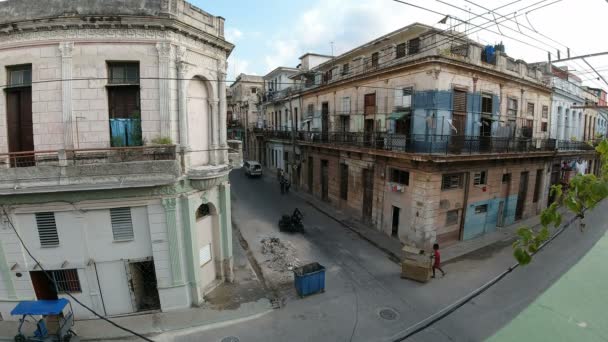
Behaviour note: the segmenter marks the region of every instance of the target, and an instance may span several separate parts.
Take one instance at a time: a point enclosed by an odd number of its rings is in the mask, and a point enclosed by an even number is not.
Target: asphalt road
[[[247,238],[257,238],[263,231],[277,230],[276,223],[281,214],[291,212],[296,206],[305,212],[306,233],[295,235],[280,234],[282,239],[288,239],[298,250],[298,257],[304,260],[319,261],[327,268],[325,293],[299,299],[289,287],[282,292],[286,302],[284,307],[257,319],[213,330],[193,331],[187,335],[176,336],[175,341],[221,341],[228,336],[243,341],[390,341],[408,327],[434,313],[485,283],[514,263],[510,245],[503,243],[466,256],[445,265],[446,277],[436,279],[426,284],[400,279],[398,266],[388,259],[386,255],[339,224],[313,208],[293,194],[281,195],[273,178],[249,179],[239,169],[230,175],[233,194],[233,219]],[[529,266],[518,268],[496,285],[440,322],[410,339],[414,341],[482,341],[506,324],[583,256],[605,232],[608,226],[604,214],[608,206],[605,202],[587,217],[587,231],[582,233],[575,227],[569,229],[552,242]],[[381,317],[380,312],[385,309],[391,310],[385,317]]]

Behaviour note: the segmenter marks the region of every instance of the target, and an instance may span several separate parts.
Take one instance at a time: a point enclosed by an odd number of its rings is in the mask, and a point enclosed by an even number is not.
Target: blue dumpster
[[[324,292],[325,286],[325,267],[315,262],[294,269],[294,282],[298,295],[302,297],[320,292]]]

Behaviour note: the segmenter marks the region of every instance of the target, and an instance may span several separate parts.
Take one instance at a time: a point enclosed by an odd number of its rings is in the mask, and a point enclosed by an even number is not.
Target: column
[[[220,237],[222,265],[222,276],[225,281],[230,282],[233,280],[233,262],[232,239],[231,205],[230,194],[230,182],[225,182],[219,186],[220,194]]]
[[[210,130],[210,134],[209,138],[210,144],[210,161],[212,165],[218,165],[217,153],[219,137],[218,136],[218,130],[219,108],[219,101],[214,99],[211,103],[211,115],[209,115],[210,123],[209,122]]]
[[[182,149],[188,149],[189,142],[188,141],[188,124],[187,101],[187,90],[188,82],[186,79],[189,66],[190,65],[185,62],[181,60],[178,64],[178,97],[179,129],[179,143]]]
[[[558,107],[558,122],[559,120],[558,127],[558,140],[564,140],[565,132],[565,121],[566,123],[565,117],[566,113],[564,111],[561,107]]]
[[[225,164],[228,163],[228,158],[227,131],[227,114],[226,91],[226,73],[219,71],[218,74],[219,100],[219,145],[221,149],[219,155],[221,156],[220,161],[221,164]]]
[[[183,281],[181,265],[180,247],[176,213],[176,198],[169,198],[161,200],[165,211],[169,248],[169,252],[172,280],[172,285],[179,285],[183,284]]]
[[[64,149],[73,149],[74,145],[72,114],[72,59],[74,44],[73,42],[60,42],[59,49],[61,54],[62,64],[62,113],[64,128]],[[76,137],[77,141],[80,137]]]
[[[196,231],[196,227],[194,219],[194,215],[196,208],[192,205],[191,200],[186,196],[180,197],[181,220],[183,231],[183,245],[185,250],[186,260],[187,282],[190,288],[192,299],[192,303],[196,306],[203,302],[203,298],[199,290],[199,274],[197,264],[198,266],[198,236]]]
[[[4,287],[6,290],[9,299],[16,299],[17,297],[12,277],[3,248],[1,241],[0,244],[0,273],[4,282]]]
[[[158,73],[159,81],[158,79],[159,91],[159,106],[161,126],[161,131],[160,133],[162,137],[171,137],[170,103],[169,98],[170,98],[169,81],[169,69],[172,50],[171,44],[167,42],[162,42],[155,44],[159,55],[159,60],[158,65],[159,69]]]

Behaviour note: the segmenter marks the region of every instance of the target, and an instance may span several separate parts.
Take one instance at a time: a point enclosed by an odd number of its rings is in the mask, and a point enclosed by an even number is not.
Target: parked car
[[[262,166],[259,162],[253,161],[245,161],[243,166],[245,171],[245,174],[250,177],[253,176],[262,176]]]

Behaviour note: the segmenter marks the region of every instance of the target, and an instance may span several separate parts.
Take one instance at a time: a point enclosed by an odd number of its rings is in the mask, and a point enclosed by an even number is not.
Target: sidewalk
[[[239,244],[237,239],[233,239],[234,269],[235,279],[233,283],[227,283],[219,286],[205,297],[205,302],[202,307],[172,311],[116,317],[109,317],[113,322],[146,336],[150,337],[167,332],[173,332],[196,327],[200,330],[208,330],[257,318],[274,310],[268,297],[269,297],[250,266],[245,253]],[[99,319],[75,321],[74,330],[83,341],[125,340],[133,338],[132,334],[117,328]],[[17,331],[18,321],[0,321],[0,341],[12,341]],[[33,325],[29,324],[33,331]]]
[[[370,243],[386,253],[392,261],[399,263],[402,258],[402,243],[398,240],[390,237],[382,232],[369,227],[347,215],[338,209],[326,203],[307,193],[300,191],[293,190],[292,193],[298,196],[318,210],[341,224],[351,230]],[[441,249],[442,259],[444,263],[470,253],[495,244],[501,242],[512,242],[515,238],[517,229],[523,226],[531,227],[535,227],[540,224],[540,216],[539,215],[516,222],[512,225],[500,228],[493,232],[485,234],[477,238],[463,241],[459,241],[446,247]],[[566,214],[565,218],[568,218],[570,214]]]

